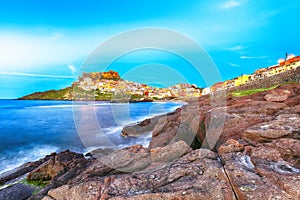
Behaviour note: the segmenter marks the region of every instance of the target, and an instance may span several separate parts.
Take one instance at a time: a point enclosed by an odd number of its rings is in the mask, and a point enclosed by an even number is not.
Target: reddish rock
[[[298,133],[296,133],[300,131],[300,116],[296,114],[284,114],[277,116],[274,120],[267,122],[261,123],[248,128],[244,132],[243,131],[242,138],[251,143],[256,144],[259,142],[265,142],[272,141],[272,140],[284,137],[293,137],[297,138]]]
[[[263,160],[258,160],[254,159],[255,165],[255,170],[257,174],[261,177],[262,177],[275,186],[279,187],[279,191],[283,191],[290,195],[293,199],[300,199],[300,171],[299,169],[294,167],[289,163],[284,161],[270,162]]]
[[[153,149],[150,150],[151,157],[151,161],[154,162],[169,162],[179,158],[188,153],[192,151],[192,149],[183,141],[179,141],[177,142],[164,147],[160,147]]]
[[[271,147],[263,146],[259,146],[261,147],[253,148],[251,150],[251,159],[262,159],[268,161],[272,161],[277,162],[281,160],[282,160],[282,158],[280,152],[276,149]]]
[[[59,200],[64,200],[62,199],[71,200],[81,200],[96,199],[97,195],[101,192],[101,188],[99,182],[91,181],[88,182],[80,183],[76,185],[65,185],[53,190],[48,191],[48,198],[47,196],[42,199],[45,200],[49,199]]]
[[[287,107],[287,105],[283,103],[272,102],[262,101],[253,101],[249,100],[251,101],[246,101],[242,102],[239,104],[235,104],[227,108],[227,113],[233,114],[231,113],[240,114],[252,114],[269,115],[273,115]]]
[[[287,106],[294,107],[295,107],[295,106],[300,104],[300,96],[296,96],[292,98],[290,98],[284,101],[284,102]]]
[[[244,145],[239,143],[239,142],[233,139],[231,139],[227,140],[223,145],[222,144],[218,150],[218,153],[222,155],[222,154],[227,153],[235,152],[239,152],[244,150]]]
[[[68,151],[66,151],[59,154],[56,154],[52,156],[52,158],[42,164],[37,168],[31,172],[27,175],[27,179],[32,180],[52,180],[58,176],[58,175],[62,175],[65,173],[69,174],[70,172],[67,171],[71,170],[72,173],[72,171],[78,168],[79,172],[80,171],[82,167],[83,169],[87,161],[83,156],[83,155]],[[74,173],[72,177],[73,177],[77,174],[75,173]]]
[[[162,118],[159,122],[159,123],[155,125],[154,131],[152,133],[153,136],[150,142],[149,146],[150,150],[151,148],[162,147],[167,145],[173,140],[177,133],[181,122],[180,113],[175,113],[174,115],[170,115],[165,118]]]
[[[297,168],[300,168],[300,140],[289,138],[282,138],[284,139],[275,140],[271,143],[267,143],[265,144],[261,147],[260,148],[265,152],[264,148],[273,149],[271,150],[277,152],[275,153],[270,153],[265,155],[266,160],[269,160],[276,155],[277,159],[272,159],[275,161],[282,160],[286,161],[290,163]],[[253,153],[252,157],[257,152],[257,148]],[[279,157],[280,154],[280,159]]]
[[[239,153],[235,153],[223,154],[222,157],[223,161],[225,164],[225,171],[228,176],[232,186],[238,199],[265,199],[269,200],[276,199],[295,199],[292,193],[288,193],[284,190],[278,185],[268,178],[256,173],[256,167],[249,156]]]
[[[275,89],[273,90],[272,90],[268,92],[267,93],[264,97],[265,100],[269,102],[282,102],[288,99],[292,94],[293,93],[289,90],[279,89]]]
[[[66,185],[49,191],[48,194],[52,199],[74,199],[78,200],[93,199],[129,199],[136,200],[144,198],[147,199],[155,198],[162,199],[217,199],[235,199],[233,192],[221,164],[214,153],[208,150],[200,149],[192,152],[173,162],[151,171],[148,170],[144,172],[143,171],[132,174],[125,174],[113,175],[108,178],[103,178],[97,181],[87,181],[70,185]]]

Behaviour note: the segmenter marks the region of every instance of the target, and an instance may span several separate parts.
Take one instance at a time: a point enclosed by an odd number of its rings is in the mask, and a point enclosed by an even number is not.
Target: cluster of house
[[[267,68],[262,68],[258,70],[256,70],[253,74],[249,75],[242,75],[233,79],[225,81],[226,82],[220,82],[213,85],[212,87],[208,88],[204,88],[202,91],[202,95],[205,95],[215,91],[226,89],[242,85],[251,82],[278,74],[286,71],[295,69],[300,66],[300,56],[295,56],[291,54],[287,56],[286,55],[286,59],[279,59],[277,65],[271,66]]]
[[[108,72],[101,72],[85,73],[80,77],[78,82],[73,83],[73,86],[77,86],[82,89],[86,91],[98,91],[102,93],[111,93],[116,95],[120,94],[135,95],[147,98],[154,99],[179,98],[188,98],[197,97],[201,96],[201,89],[196,87],[196,85],[186,84],[179,84],[171,87],[165,88],[152,87],[148,85],[120,79],[119,73],[112,71]]]
[[[188,98],[199,97],[210,93],[215,91],[222,90],[242,85],[251,82],[278,74],[286,71],[295,69],[300,66],[300,56],[295,56],[291,54],[285,57],[287,58],[278,60],[278,64],[270,67],[264,68],[257,70],[251,75],[242,75],[233,79],[222,82],[216,83],[212,87],[203,89],[199,88],[195,85],[187,84],[180,84],[176,85],[166,88],[162,88],[152,87],[148,85],[134,82],[130,81],[122,80],[117,72],[113,71],[103,72],[83,73],[78,82],[76,82],[72,85],[75,85],[86,91],[92,91],[97,90],[102,93],[125,94],[132,95],[136,95],[148,98],[155,99],[178,98]]]

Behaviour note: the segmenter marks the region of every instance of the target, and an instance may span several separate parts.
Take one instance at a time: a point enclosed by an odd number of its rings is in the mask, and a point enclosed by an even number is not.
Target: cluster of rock
[[[153,136],[148,148],[137,145],[121,149],[98,149],[85,156],[68,151],[50,155],[39,161],[27,164],[12,175],[0,178],[1,184],[28,172],[27,179],[34,180],[49,180],[49,184],[42,190],[35,195],[23,199],[59,200],[63,199],[74,200],[96,199],[100,200],[111,199],[117,200],[184,199],[188,200],[213,199],[300,199],[300,84],[290,84],[281,86],[273,90],[237,98],[229,95],[212,97],[201,97],[197,102],[191,102],[172,113],[144,121],[137,125],[125,127],[122,134],[128,137],[132,136],[136,137],[146,131],[152,131]],[[11,188],[9,187],[0,191],[0,198],[8,194]]]

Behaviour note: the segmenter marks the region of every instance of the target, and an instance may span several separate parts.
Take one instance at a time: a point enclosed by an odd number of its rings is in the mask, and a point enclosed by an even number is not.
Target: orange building
[[[211,87],[211,90],[212,92],[221,90],[225,89],[225,84],[223,82],[219,82],[215,84]]]

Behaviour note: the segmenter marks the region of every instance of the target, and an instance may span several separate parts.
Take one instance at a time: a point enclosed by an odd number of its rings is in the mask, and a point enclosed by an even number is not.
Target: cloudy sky
[[[172,30],[184,35],[196,42],[203,48],[215,63],[220,73],[222,80],[227,80],[242,74],[248,74],[259,68],[275,64],[278,59],[284,57],[285,53],[300,54],[300,29],[298,28],[300,1],[266,0],[193,0],[186,1],[178,0],[94,0],[42,0],[2,0],[0,4],[0,98],[16,98],[32,92],[63,88],[71,84],[82,71],[81,66],[97,46],[114,36],[126,31],[148,27],[154,27]],[[168,85],[184,81],[205,87],[205,81],[191,77],[181,77],[182,70],[187,68],[187,62],[169,53],[150,50],[146,50],[125,55],[112,64],[110,68],[119,71],[124,77],[129,70],[136,69],[125,78],[135,81],[155,84]]]

